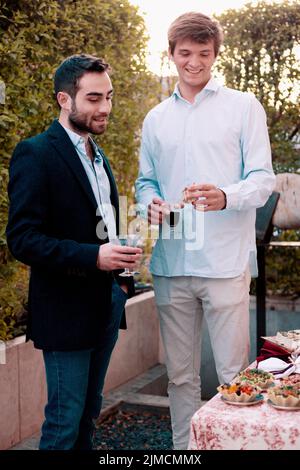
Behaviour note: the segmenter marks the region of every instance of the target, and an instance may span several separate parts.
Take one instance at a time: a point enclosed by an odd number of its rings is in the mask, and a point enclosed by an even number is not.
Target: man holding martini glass
[[[133,285],[133,279],[119,278],[120,269],[135,268],[141,258],[142,250],[136,247],[122,246],[114,243],[118,233],[119,207],[117,188],[108,160],[103,151],[95,142],[93,135],[101,136],[106,130],[112,106],[113,89],[109,73],[109,65],[100,58],[84,54],[67,57],[57,68],[54,78],[55,95],[59,109],[59,116],[44,133],[19,142],[11,159],[9,190],[10,206],[7,233],[8,245],[14,257],[31,267],[28,309],[27,339],[32,339],[35,347],[43,351],[47,381],[48,397],[40,443],[40,450],[88,450],[93,448],[94,419],[100,414],[104,381],[110,358],[118,336],[119,327],[125,327],[124,307]]]

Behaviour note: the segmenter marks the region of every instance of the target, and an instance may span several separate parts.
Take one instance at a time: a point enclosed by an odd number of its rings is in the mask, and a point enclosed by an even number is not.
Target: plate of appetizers
[[[270,343],[274,344],[278,346],[279,346],[286,351],[291,353],[299,349],[300,347],[300,330],[291,330],[289,331],[283,331],[277,332],[276,336],[262,336],[262,338]]]
[[[252,404],[257,403],[261,400],[263,400],[263,396],[261,394],[261,389],[255,386],[245,383],[232,382],[223,384],[217,387],[218,392],[221,394],[221,398],[227,403],[239,405],[248,405]]]
[[[267,401],[268,404],[274,408],[279,410],[290,411],[298,411],[300,410],[300,406],[282,406],[274,404],[269,398]]]
[[[272,405],[273,406],[277,407],[277,409],[300,409],[300,389],[296,384],[295,386],[291,385],[278,385],[268,390],[267,395],[268,393],[268,398]]]
[[[281,378],[280,381],[280,385],[287,385],[300,388],[300,373],[293,373],[287,377]]]
[[[242,402],[236,401],[232,401],[228,399],[223,396],[221,396],[221,400],[227,404],[237,406],[249,406],[256,405],[263,402],[264,400],[264,396],[260,394],[258,395],[256,395],[255,398],[249,401]]]
[[[239,373],[235,380],[235,382],[251,384],[252,385],[260,388],[264,390],[274,385],[274,381],[275,379],[273,374],[264,371],[260,369],[255,368],[251,369],[249,368]]]

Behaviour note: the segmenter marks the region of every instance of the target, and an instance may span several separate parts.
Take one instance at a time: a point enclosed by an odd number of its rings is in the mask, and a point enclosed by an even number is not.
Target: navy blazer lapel
[[[61,125],[57,120],[54,120],[47,132],[52,139],[52,142],[56,149],[72,171],[95,208],[95,211],[97,208],[97,204],[92,188],[80,159],[69,137]]]

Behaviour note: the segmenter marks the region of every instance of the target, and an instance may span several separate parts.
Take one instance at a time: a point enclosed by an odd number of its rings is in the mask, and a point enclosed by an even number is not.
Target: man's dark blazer
[[[98,346],[111,311],[111,293],[113,274],[97,269],[96,265],[99,247],[103,243],[109,241],[97,238],[96,227],[102,218],[96,214],[97,205],[91,186],[79,157],[69,137],[56,119],[47,131],[35,137],[25,140],[18,144],[11,159],[10,172],[10,180],[8,188],[10,203],[7,237],[8,246],[15,258],[31,267],[28,304],[29,312],[27,338],[34,341],[35,347],[47,350],[75,350],[91,348]],[[103,154],[105,168],[111,185],[111,201],[118,217],[118,198],[116,185],[107,159]]]

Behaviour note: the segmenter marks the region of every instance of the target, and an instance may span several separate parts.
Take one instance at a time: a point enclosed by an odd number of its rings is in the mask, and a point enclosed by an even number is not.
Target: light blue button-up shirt
[[[90,142],[93,148],[94,156],[93,163],[86,153],[85,142],[83,137],[68,128],[64,127],[73,144],[83,166],[93,191],[97,204],[99,213],[103,219],[107,228],[109,241],[117,238],[116,233],[116,224],[110,198],[111,191],[109,180],[103,165],[103,158],[99,149],[93,140],[90,137]]]
[[[183,99],[177,85],[172,96],[153,108],[146,117],[143,126],[139,176],[136,185],[137,198],[139,203],[146,208],[155,196],[172,203],[181,201],[183,189],[194,182],[199,183],[211,183],[223,190],[227,197],[227,208],[221,211],[197,212],[190,204],[185,206],[181,219],[183,228],[178,239],[164,239],[162,231],[154,249],[150,265],[152,274],[168,276],[192,276],[229,278],[240,275],[250,262],[252,275],[257,275],[255,228],[256,208],[264,205],[272,191],[276,179],[272,170],[270,146],[264,109],[252,93],[245,93],[220,86],[212,77],[205,87],[196,97],[193,104]],[[194,238],[198,243],[193,243],[188,226],[191,221],[195,230]]]

